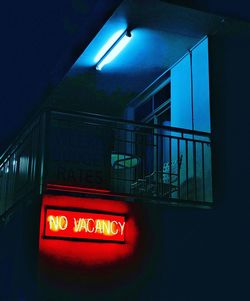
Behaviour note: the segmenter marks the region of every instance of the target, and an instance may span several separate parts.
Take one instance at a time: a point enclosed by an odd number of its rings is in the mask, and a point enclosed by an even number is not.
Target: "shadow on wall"
[[[183,200],[201,201],[212,202],[212,194],[211,183],[211,179],[207,178],[205,179],[205,183],[203,183],[203,179],[197,175],[196,179],[195,177],[190,177],[182,183],[181,182],[180,191],[180,198]],[[177,197],[177,192],[176,195]]]
[[[133,93],[124,93],[120,87],[117,87],[112,93],[108,93],[103,90],[98,88],[96,75],[90,72],[82,75],[77,75],[70,77],[66,77],[52,93],[46,100],[45,104],[57,109],[70,110],[79,110],[88,112],[101,114],[108,115],[116,117],[121,117],[126,106],[126,104],[136,95]]]

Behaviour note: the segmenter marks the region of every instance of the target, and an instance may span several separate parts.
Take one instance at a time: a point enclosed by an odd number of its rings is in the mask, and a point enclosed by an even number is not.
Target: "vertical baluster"
[[[204,201],[206,200],[205,195],[205,170],[204,155],[204,144],[202,141],[201,145],[202,143],[202,190],[203,192],[202,197],[203,195],[202,200]]]
[[[193,141],[193,157],[194,173],[194,187],[195,197],[194,195],[195,202],[197,199],[197,173],[196,166],[197,168],[196,163],[196,143],[197,142]]]
[[[159,178],[158,180],[159,174],[159,153],[158,155],[159,147],[159,139],[158,141],[159,137],[158,133],[157,131],[156,138],[156,147],[155,145],[156,149],[156,194],[158,197],[159,193]]]
[[[186,198],[188,201],[189,190],[189,186],[188,171],[189,166],[188,161],[188,140],[183,140],[185,141],[186,155],[185,153],[186,157],[185,155],[186,159]]]
[[[170,198],[172,195],[171,191],[172,181],[172,136],[171,138],[172,132],[170,132],[169,141],[169,194]]]
[[[181,139],[177,138],[177,187],[178,191],[177,189],[178,198],[180,201],[180,160],[179,162],[180,158],[180,140]]]

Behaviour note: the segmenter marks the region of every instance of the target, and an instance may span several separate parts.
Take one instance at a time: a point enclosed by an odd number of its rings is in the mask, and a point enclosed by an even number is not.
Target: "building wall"
[[[249,25],[245,24],[230,23],[225,25],[220,32],[210,38],[210,76],[211,98],[211,126],[213,146],[212,150],[213,174],[213,181],[215,208],[209,210],[177,208],[172,208],[162,205],[150,204],[139,204],[139,209],[147,226],[145,234],[146,248],[141,247],[139,255],[141,260],[135,271],[127,267],[129,273],[101,289],[93,282],[90,287],[81,282],[79,284],[88,298],[94,300],[109,298],[111,300],[167,300],[247,300],[249,296],[248,282],[250,241],[249,236],[249,225],[250,211],[248,187],[249,177],[249,149],[247,145],[249,138],[249,115],[248,104],[250,63],[248,58],[250,51],[250,30]],[[3,276],[5,285],[16,279],[6,277],[9,273],[9,265],[5,264]],[[33,279],[27,278],[23,281],[26,286],[26,291],[35,284]],[[18,252],[11,251],[11,256],[21,262]],[[107,281],[110,270],[106,269],[103,275]],[[24,251],[26,259],[35,255]],[[13,250],[19,248],[18,244],[12,246]],[[51,298],[48,291],[47,299]],[[24,220],[29,219],[27,214]],[[4,254],[9,254],[7,249]],[[113,275],[118,271],[112,271]],[[70,300],[70,294],[66,296]]]
[[[88,112],[107,115],[110,116],[121,117],[127,104],[136,94],[132,91],[122,91],[121,87],[108,91],[98,85],[99,79],[95,72],[90,70],[89,72],[82,74],[70,74],[65,77],[46,100],[44,104],[60,110],[75,110]]]
[[[125,301],[128,297],[132,300],[189,300],[243,300],[249,295],[247,287],[248,279],[244,273],[248,273],[249,253],[250,246],[248,225],[249,217],[249,199],[247,189],[249,178],[248,174],[249,166],[247,142],[249,138],[249,126],[247,104],[250,65],[248,58],[250,51],[250,32],[246,24],[231,23],[224,26],[221,31],[210,37],[209,51],[210,55],[211,119],[212,142],[213,184],[215,207],[209,210],[186,208],[172,208],[161,205],[143,205],[144,209],[145,219],[151,226],[151,230],[147,234],[147,238],[151,243],[148,252],[141,250],[144,261],[140,268],[131,274],[131,280],[122,285],[115,283],[115,289],[108,289],[102,293],[115,300],[120,295]],[[87,296],[93,296],[90,291]]]
[[[154,277],[154,281],[146,290],[151,298],[153,294],[160,296],[161,300],[243,300],[249,298],[248,282],[250,241],[249,236],[249,226],[250,208],[248,187],[250,166],[249,165],[249,107],[248,103],[250,62],[249,58],[250,48],[250,24],[227,21],[215,35],[210,36],[209,51],[210,82],[211,92],[211,118],[213,179],[213,186],[215,206],[212,210],[204,210],[158,207],[156,212],[165,224],[164,230],[158,235],[160,242],[159,255],[159,270]]]
[[[171,69],[171,126],[200,131],[210,132],[210,109],[209,86],[209,69],[208,62],[209,64],[208,55],[208,39],[205,39],[196,46],[179,62]]]
[[[249,77],[250,29],[248,24],[229,21],[215,35],[211,36],[209,49],[210,59],[211,110],[213,181],[215,208],[208,210],[158,208],[163,212],[161,217],[166,223],[165,231],[168,231],[161,243],[161,272],[165,277],[153,284],[164,299],[173,300],[243,300],[249,297],[247,274],[249,269],[249,250],[250,246],[249,235],[249,197],[248,188],[250,166],[248,157],[249,151],[248,143],[249,139],[249,106],[247,101],[249,92]]]
[[[210,132],[210,106],[209,83],[209,67],[208,38],[205,38],[186,54],[171,70],[171,126],[176,127],[199,131]],[[204,199],[212,201],[211,165],[211,150],[210,145],[201,145],[201,143],[193,144],[190,140],[187,144],[188,151],[186,151],[186,145],[183,143],[180,144],[180,153],[183,157],[180,173],[181,194],[181,198]],[[172,148],[172,159],[177,160],[177,143],[173,139]],[[204,172],[202,164],[202,146],[204,149]],[[186,170],[188,167],[188,176],[186,176]],[[205,183],[203,188],[203,179]],[[197,139],[202,138],[197,136]]]
[[[198,46],[193,49],[192,54],[192,67],[193,89],[193,106],[194,126],[194,130],[208,132],[210,132],[210,96],[209,89],[210,91],[209,82],[209,59],[208,46],[210,40],[206,39],[201,42]]]
[[[171,70],[171,126],[178,127],[192,130],[192,112],[191,89],[191,84],[190,61],[190,57],[187,55],[176,65]]]

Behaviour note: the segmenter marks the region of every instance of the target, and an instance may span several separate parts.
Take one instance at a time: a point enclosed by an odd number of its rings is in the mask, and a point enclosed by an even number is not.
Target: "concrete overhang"
[[[94,77],[98,88],[107,93],[111,93],[116,90],[130,92],[135,94],[139,93],[166,70],[167,70],[205,36],[212,34],[218,29],[223,19],[222,17],[217,16],[187,8],[181,7],[157,0],[125,0],[120,5],[80,56],[65,77],[73,77],[77,75],[90,74]],[[101,48],[112,35],[119,30],[125,30],[131,28],[132,38],[130,42],[114,61],[107,65],[100,71],[96,71],[94,59],[96,55]]]

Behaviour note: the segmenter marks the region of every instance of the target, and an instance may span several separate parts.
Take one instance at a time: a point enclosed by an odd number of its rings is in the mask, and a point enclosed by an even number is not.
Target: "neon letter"
[[[65,230],[66,229],[68,225],[68,221],[66,216],[52,216],[52,215],[48,217],[49,225],[50,230],[53,231]]]
[[[60,216],[59,220],[59,224],[60,230],[65,230],[66,229],[68,225],[68,221],[66,216]]]
[[[87,230],[89,233],[93,233],[95,230],[93,225],[92,229],[91,231],[89,227],[89,223],[91,220],[94,224],[94,220],[92,218],[88,218],[90,219],[87,219]]]
[[[110,220],[102,220],[103,226],[103,233],[106,235],[110,235],[111,227]]]
[[[80,217],[77,222],[76,218],[74,218],[74,232],[79,232],[80,231],[81,219]]]
[[[103,230],[101,226],[101,221],[100,220],[96,220],[96,223],[95,228],[96,226],[95,232],[96,234],[96,232],[103,233]]]
[[[113,235],[116,235],[118,232],[117,226],[117,222],[116,221],[112,221],[111,224],[111,231]],[[113,224],[114,222],[116,224],[115,229],[116,227],[116,232],[113,231]]]
[[[121,228],[121,235],[123,235],[124,230],[125,226],[125,222],[124,221],[122,225],[120,222],[118,222]]]
[[[58,231],[59,225],[58,216],[55,217],[55,216],[50,215],[48,218],[49,223],[49,227],[51,231]]]
[[[83,218],[81,218],[81,226],[80,231],[82,231],[82,227],[85,231],[86,232],[88,232],[87,224],[85,219]]]

